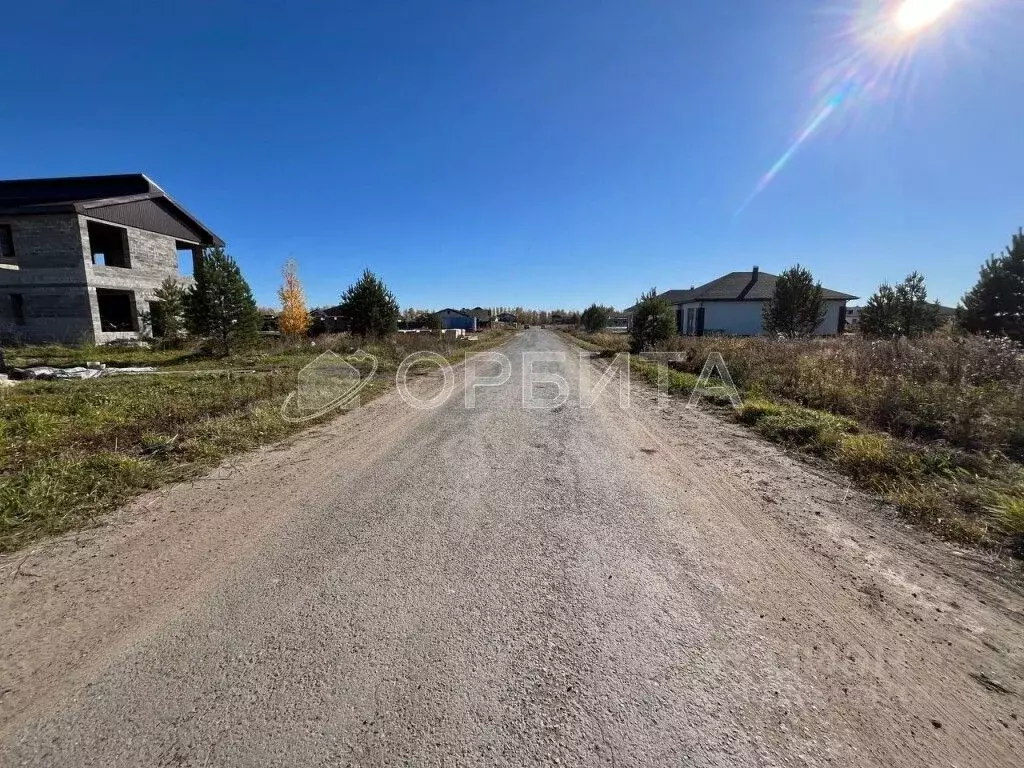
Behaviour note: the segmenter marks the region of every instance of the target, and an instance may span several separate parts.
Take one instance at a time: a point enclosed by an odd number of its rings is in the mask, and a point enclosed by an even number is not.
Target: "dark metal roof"
[[[342,305],[335,305],[335,306],[324,308],[317,308],[311,309],[309,313],[312,315],[316,315],[332,317],[339,317],[344,314]]]
[[[671,304],[683,303],[689,299],[689,295],[693,293],[693,289],[685,290],[674,289],[657,294],[657,298],[664,300]],[[623,310],[623,314],[628,316],[635,313],[637,305],[635,304]]]
[[[679,303],[697,301],[734,301],[741,300],[762,301],[770,299],[774,296],[776,283],[778,276],[761,271],[731,272],[730,273],[689,291],[681,292],[687,295],[672,303]],[[848,294],[823,288],[823,298],[827,300],[850,300],[858,297]]]
[[[659,294],[658,297],[673,304],[689,300],[690,296],[693,292],[693,289],[683,290],[673,289]]]
[[[0,214],[39,214],[72,212],[148,230],[207,245],[223,246],[224,242],[144,174],[122,174],[116,175],[12,180],[0,181]]]
[[[671,290],[658,294],[658,298],[662,299],[673,305],[702,301],[764,301],[773,297],[778,276],[761,271],[732,272],[698,287],[685,290]],[[823,288],[823,298],[827,300],[852,300],[858,297],[829,289]],[[636,304],[623,311],[630,315],[636,311]]]

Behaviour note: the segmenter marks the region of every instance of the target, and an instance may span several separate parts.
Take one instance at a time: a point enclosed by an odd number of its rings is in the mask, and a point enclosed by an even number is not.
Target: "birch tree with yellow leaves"
[[[295,338],[303,336],[309,328],[311,320],[307,309],[305,295],[297,273],[297,264],[294,259],[290,259],[284,264],[283,275],[284,282],[278,292],[282,308],[279,318],[279,329],[284,335]]]

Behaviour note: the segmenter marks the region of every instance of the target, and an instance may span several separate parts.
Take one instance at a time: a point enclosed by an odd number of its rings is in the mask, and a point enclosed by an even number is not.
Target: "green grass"
[[[696,384],[698,377],[691,373],[678,371],[661,364],[635,356],[630,356],[630,363],[631,378],[637,376],[642,380],[670,394],[678,396],[689,396]]]
[[[280,409],[287,394],[295,389],[297,370],[328,348],[350,353],[352,340],[337,339],[288,349],[278,344],[221,358],[211,358],[187,351],[153,351],[144,349],[47,347],[10,350],[7,359],[20,366],[32,363],[67,366],[94,360],[113,365],[159,366],[163,374],[48,382],[34,381],[0,389],[0,551],[12,551],[40,538],[91,525],[107,512],[145,491],[201,474],[227,457],[280,440],[313,424],[336,417],[334,412],[312,422],[294,423],[281,418]],[[380,358],[377,379],[360,393],[365,402],[393,386],[393,372],[404,355],[418,348],[432,348],[457,363],[465,355],[504,343],[508,332],[482,334],[478,342],[447,343],[433,337],[411,338],[368,344],[363,348]],[[226,368],[239,368],[246,372],[217,372]]]

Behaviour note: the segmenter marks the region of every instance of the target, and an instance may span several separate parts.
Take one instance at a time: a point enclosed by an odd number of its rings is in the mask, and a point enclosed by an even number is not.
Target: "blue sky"
[[[849,96],[770,184],[738,217],[733,214],[829,94],[828,66],[860,44],[848,34],[873,1],[749,0],[698,3],[681,0],[492,0],[373,2],[95,2],[84,4],[20,3],[4,10],[5,41],[0,53],[0,150],[5,178],[142,171],[149,175],[228,242],[262,304],[274,304],[284,259],[296,257],[312,305],[332,303],[365,266],[383,276],[404,307],[513,305],[581,308],[593,301],[624,307],[646,288],[683,288],[755,264],[772,273],[801,261],[828,287],[867,297],[877,284],[921,269],[934,296],[953,304],[972,283],[985,256],[1004,247],[1024,218],[1024,47],[1024,4],[1009,0],[963,0],[943,22],[921,34],[905,74]]]

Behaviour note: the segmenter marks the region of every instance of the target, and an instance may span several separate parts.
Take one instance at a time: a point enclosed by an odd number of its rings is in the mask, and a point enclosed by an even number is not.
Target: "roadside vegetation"
[[[284,317],[280,336],[260,337],[253,332],[251,294],[236,270],[225,266],[226,280],[213,276],[220,286],[210,302],[172,286],[165,286],[163,338],[149,347],[105,346],[27,346],[6,349],[8,366],[22,368],[37,365],[69,367],[97,361],[112,367],[154,366],[158,374],[102,377],[85,380],[27,381],[0,389],[0,552],[15,550],[38,538],[84,527],[144,491],[197,476],[228,457],[276,441],[337,415],[336,411],[312,422],[296,423],[283,419],[280,410],[287,395],[295,389],[299,370],[327,350],[339,354],[363,370],[364,358],[351,356],[358,348],[379,359],[375,381],[360,393],[364,401],[389,389],[400,361],[413,351],[430,350],[457,362],[468,354],[503,343],[509,331],[482,331],[473,342],[432,333],[393,334],[390,293],[376,277],[364,275],[345,295],[363,295],[360,311],[370,315],[365,335],[345,333],[308,337],[303,332],[309,325],[295,265],[286,266],[281,294]],[[199,306],[213,336],[186,333],[198,325],[189,308]],[[373,295],[385,298],[383,305],[362,294],[370,283]],[[227,319],[242,315],[244,328]]]
[[[894,505],[907,518],[953,540],[1024,555],[1024,346],[1024,293],[1005,290],[1006,284],[1024,276],[1024,238],[1019,233],[1004,256],[990,259],[955,322],[939,327],[935,303],[927,300],[923,278],[915,272],[897,286],[884,286],[868,302],[868,322],[862,333],[830,338],[809,338],[806,333],[788,333],[798,322],[776,317],[777,337],[687,337],[674,335],[651,342],[649,329],[664,321],[647,319],[632,335],[571,331],[584,346],[609,356],[626,350],[673,353],[669,362],[631,357],[631,375],[682,397],[689,396],[710,353],[720,352],[745,402],[741,410],[721,410],[770,440],[827,460],[860,485]],[[812,316],[819,314],[812,300],[792,302]],[[648,293],[638,305],[659,310]],[[809,275],[800,277],[806,295]]]

